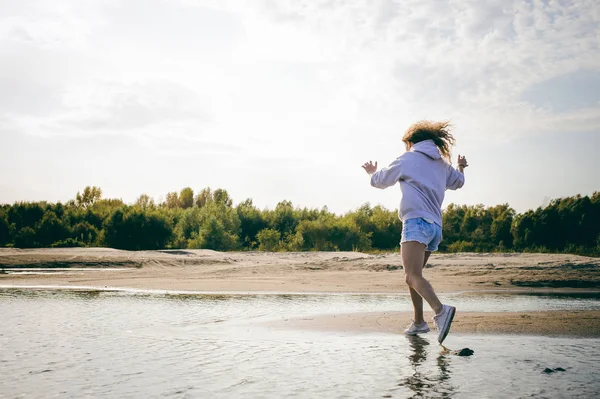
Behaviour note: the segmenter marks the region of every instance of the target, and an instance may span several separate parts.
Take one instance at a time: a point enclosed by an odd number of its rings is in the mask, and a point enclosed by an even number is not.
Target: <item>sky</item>
[[[326,207],[341,214],[368,202],[396,209],[401,195],[398,186],[382,191],[369,186],[369,177],[359,166],[371,159],[384,167],[405,151],[400,137],[411,124],[422,119],[452,121],[457,144],[453,153],[467,156],[466,183],[462,190],[447,193],[445,204],[510,204],[519,212],[546,204],[550,198],[600,191],[600,7],[597,0],[512,1],[508,0],[255,0],[78,0],[68,1],[0,0],[0,204],[18,201],[69,201],[88,184],[101,187],[105,196],[133,203],[142,192],[160,201],[166,194],[189,186],[197,192],[204,187],[225,188],[236,203],[251,197],[259,208],[274,208],[279,201],[289,200],[298,207]]]

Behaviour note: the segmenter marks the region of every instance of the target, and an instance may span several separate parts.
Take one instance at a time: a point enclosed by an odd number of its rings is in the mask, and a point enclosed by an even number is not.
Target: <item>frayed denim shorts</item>
[[[403,224],[401,243],[413,241],[417,241],[427,246],[426,251],[432,252],[437,251],[442,239],[442,228],[432,221],[422,218],[407,219]]]

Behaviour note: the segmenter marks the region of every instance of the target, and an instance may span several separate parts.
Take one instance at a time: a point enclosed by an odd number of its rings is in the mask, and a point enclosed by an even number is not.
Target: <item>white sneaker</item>
[[[438,341],[441,345],[448,333],[456,311],[456,308],[448,305],[443,305],[443,308],[439,315],[434,316],[433,320],[439,331],[438,337]]]
[[[414,321],[413,321],[408,328],[404,330],[404,334],[409,335],[415,335],[429,332],[430,330],[429,326],[428,326],[427,322],[423,322],[422,324],[415,324]]]

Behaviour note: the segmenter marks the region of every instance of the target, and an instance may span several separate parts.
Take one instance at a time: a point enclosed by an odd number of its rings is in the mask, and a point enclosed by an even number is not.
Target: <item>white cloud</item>
[[[493,134],[496,128],[493,116],[499,115],[513,125],[522,127],[511,132],[519,135],[541,127],[554,130],[557,119],[571,120],[579,115],[577,111],[561,115],[549,115],[534,105],[519,101],[520,94],[532,85],[581,68],[600,69],[598,12],[593,1],[569,2],[491,2],[469,1],[436,2],[406,1],[400,2],[359,0],[354,2],[276,1],[266,2],[265,8],[275,21],[283,21],[322,35],[329,45],[340,49],[337,56],[343,58],[344,66],[334,65],[341,77],[338,83],[366,110],[393,117],[399,108],[404,110],[403,119],[412,114],[446,114],[451,117],[474,120],[484,124],[483,129]],[[587,117],[578,125],[585,129],[598,129],[595,119]],[[599,107],[585,113],[600,112]]]
[[[71,116],[56,121],[59,129],[70,126],[85,131],[105,130],[109,131],[124,131],[158,125],[162,127],[173,125],[197,125],[207,121],[207,117],[196,93],[183,87],[168,81],[150,81],[143,83],[126,84],[115,82],[97,82],[89,87],[80,87],[72,88],[64,94],[63,101]]]
[[[253,182],[251,177],[287,182],[280,187],[291,187],[295,181],[312,181],[320,194],[311,196],[298,187],[298,197],[334,205],[336,192],[327,182],[342,176],[349,183],[353,175],[346,168],[362,161],[363,154],[379,153],[380,159],[391,159],[401,151],[400,133],[416,119],[453,119],[460,143],[470,140],[492,142],[551,132],[597,131],[600,127],[600,107],[592,93],[576,107],[553,107],[528,95],[534,87],[552,88],[557,77],[600,70],[600,11],[595,0],[570,1],[384,0],[188,0],[102,1],[98,0],[45,2],[33,0],[0,1],[0,58],[11,61],[0,63],[0,140],[10,132],[46,138],[124,136],[144,149],[148,157],[200,157],[198,168],[209,167],[212,181],[237,182],[232,167],[244,168],[244,188],[263,187],[273,194],[252,193],[256,196],[286,198],[286,191],[272,191],[274,184]],[[175,173],[165,168],[165,176]]]

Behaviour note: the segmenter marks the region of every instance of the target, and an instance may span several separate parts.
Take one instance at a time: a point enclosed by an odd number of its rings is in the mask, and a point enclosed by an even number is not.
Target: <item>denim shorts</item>
[[[442,228],[432,221],[422,218],[415,218],[413,219],[409,219],[403,222],[401,243],[413,241],[419,242],[427,246],[426,251],[430,251],[433,252],[438,250],[438,247],[442,239]]]

